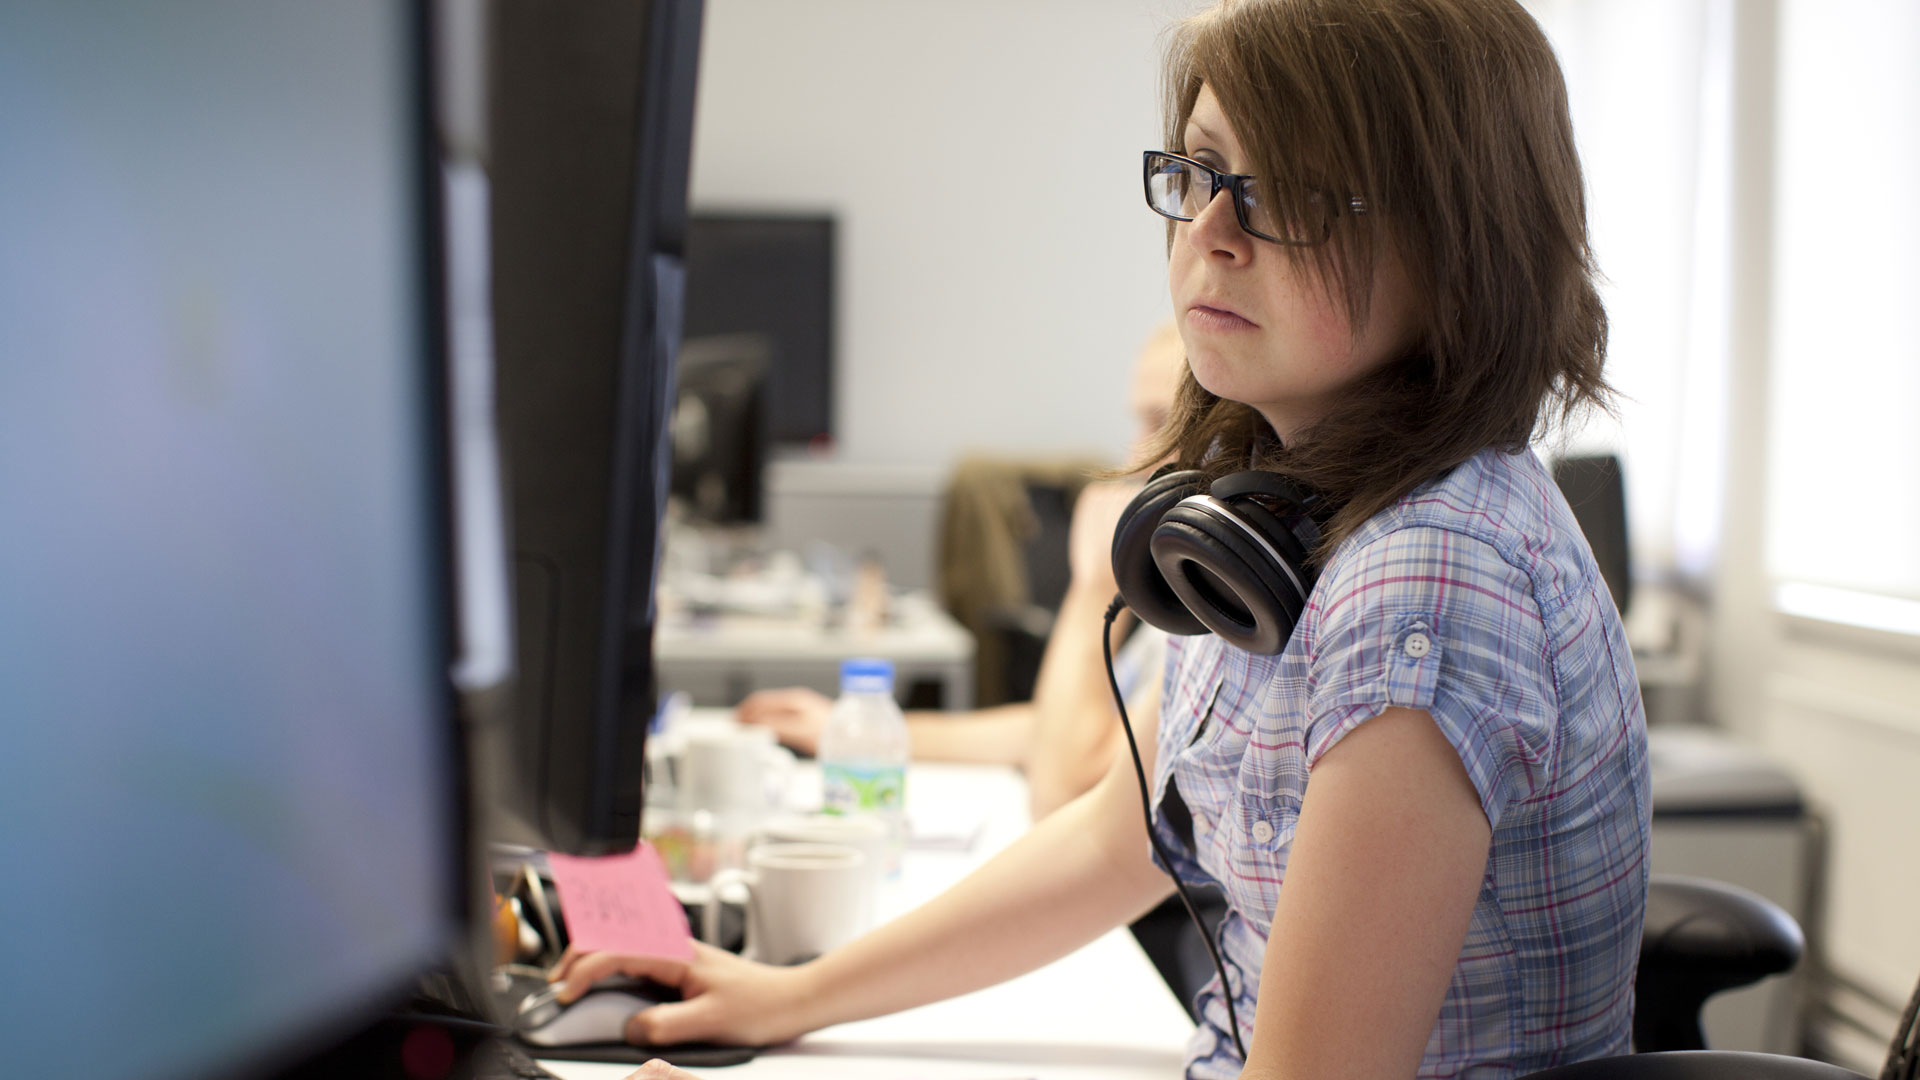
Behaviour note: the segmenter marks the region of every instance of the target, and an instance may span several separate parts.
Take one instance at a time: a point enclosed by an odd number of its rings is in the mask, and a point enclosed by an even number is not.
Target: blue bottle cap
[[[890,693],[893,687],[894,669],[890,660],[871,658],[855,658],[842,661],[840,670],[842,692],[873,692]]]

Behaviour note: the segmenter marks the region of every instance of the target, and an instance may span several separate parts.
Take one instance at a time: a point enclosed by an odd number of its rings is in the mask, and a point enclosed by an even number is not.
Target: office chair
[[[1560,457],[1552,466],[1552,473],[1592,550],[1595,560],[1620,615],[1626,615],[1631,599],[1631,566],[1622,463],[1616,454]]]
[[[1650,882],[1635,990],[1634,1045],[1640,1053],[1705,1049],[1706,1045],[1699,1015],[1708,997],[1790,970],[1804,952],[1804,936],[1787,912],[1753,892],[1714,880],[1655,874]]]
[[[958,463],[949,482],[942,514],[939,576],[942,605],[977,638],[975,705],[982,706],[1029,699],[1054,615],[1069,581],[1068,540],[1072,506],[1098,464],[1090,461],[1023,461],[977,458]]]
[[[1000,685],[995,692],[1002,701],[1031,700],[1056,613],[1068,588],[1071,575],[1068,552],[1072,509],[1082,484],[1062,482],[1052,477],[1027,478],[1023,484],[1034,528],[1019,539],[1028,585],[1027,602],[998,605],[981,613],[983,647],[999,648],[1003,657]]]
[[[1522,1080],[1865,1080],[1858,1074],[1845,1068],[1808,1059],[1760,1053],[1698,1050],[1637,1054],[1593,1060],[1527,1074]]]
[[[1864,1080],[1857,1073],[1831,1064],[1781,1055],[1706,1050],[1698,1015],[1708,997],[1790,969],[1804,951],[1804,938],[1795,921],[1776,905],[1747,890],[1704,879],[1655,875],[1650,883],[1640,962],[1635,984],[1634,1042],[1637,1053],[1561,1066],[1529,1074],[1522,1080]]]

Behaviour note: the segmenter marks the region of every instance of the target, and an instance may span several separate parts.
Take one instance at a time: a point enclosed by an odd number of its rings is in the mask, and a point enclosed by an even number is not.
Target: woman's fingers
[[[678,988],[687,976],[688,961],[662,957],[602,952],[581,956],[569,965],[557,997],[562,1004],[570,1003],[602,979],[616,975],[651,979]]]
[[[736,718],[743,723],[770,723],[793,713],[803,697],[798,688],[756,691],[743,700],[736,710]]]
[[[660,1059],[654,1059],[645,1063],[637,1070],[629,1075],[626,1080],[700,1080],[695,1075],[675,1067]]]
[[[758,691],[748,696],[737,709],[737,718],[743,723],[770,723],[797,717],[804,717],[831,705],[831,701],[814,690],[797,687],[785,689]]]
[[[547,979],[549,983],[560,982],[566,978],[572,965],[583,954],[570,944],[565,950],[560,958],[547,973]]]
[[[709,1011],[698,1001],[659,1004],[633,1014],[626,1022],[624,1033],[625,1040],[632,1044],[644,1046],[668,1046],[706,1037],[715,1033],[702,1021],[701,1013]]]
[[[736,716],[741,723],[762,725],[772,729],[783,744],[806,753],[815,753],[820,730],[832,705],[831,700],[815,691],[803,688],[758,691],[748,696],[737,709]]]

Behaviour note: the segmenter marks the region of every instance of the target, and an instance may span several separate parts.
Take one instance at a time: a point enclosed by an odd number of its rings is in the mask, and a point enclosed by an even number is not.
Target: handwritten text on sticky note
[[[664,864],[650,845],[641,842],[631,853],[601,857],[581,857],[552,853],[548,858],[571,945],[578,951],[607,951],[690,960],[693,955],[690,929],[685,913],[670,888]]]

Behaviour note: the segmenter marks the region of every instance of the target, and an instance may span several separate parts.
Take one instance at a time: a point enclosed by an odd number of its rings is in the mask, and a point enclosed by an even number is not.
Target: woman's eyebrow
[[[1218,141],[1217,135],[1195,119],[1189,118],[1187,121],[1187,126],[1196,131],[1207,141]]]

